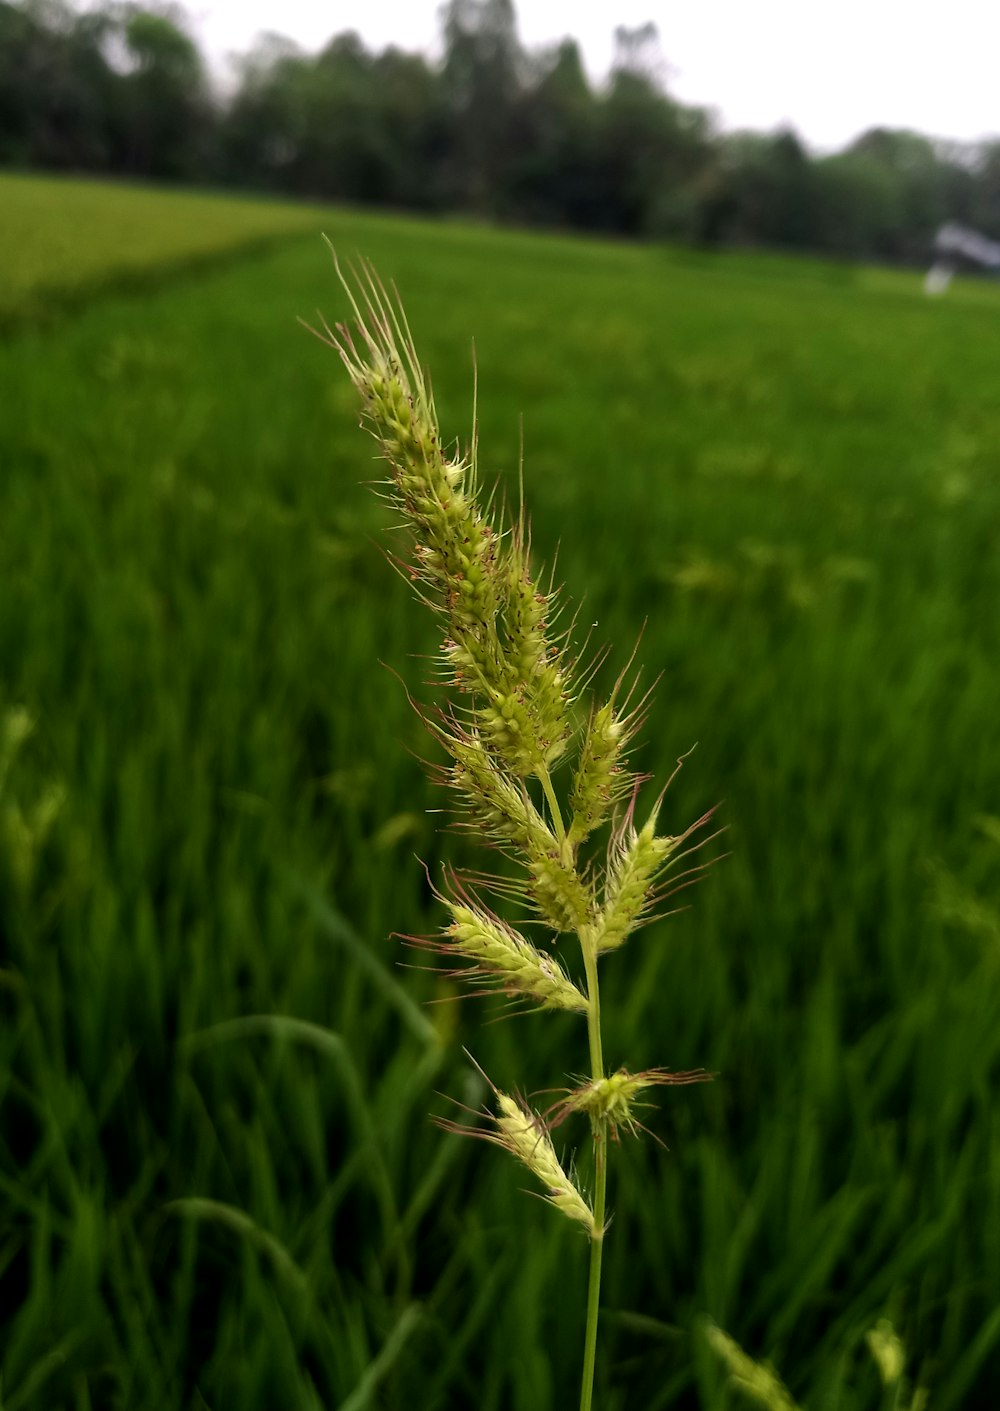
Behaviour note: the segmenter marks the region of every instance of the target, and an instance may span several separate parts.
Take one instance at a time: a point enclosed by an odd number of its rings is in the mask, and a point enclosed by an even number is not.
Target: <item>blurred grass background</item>
[[[315,230],[317,216],[308,206],[278,201],[136,187],[96,180],[0,174],[0,195],[4,216],[0,231],[0,329],[19,323],[39,323],[81,303],[91,291],[148,286],[185,268],[208,266],[238,249],[259,248],[296,230]]]
[[[998,617],[1000,505],[1000,290],[970,283],[931,303],[915,276],[763,256],[719,256],[282,206],[271,228],[302,227],[261,251],[259,208],[234,200],[211,238],[230,252],[210,269],[172,269],[199,229],[182,197],[108,191],[106,249],[70,268],[59,253],[60,184],[53,183],[0,272],[0,304],[17,312],[0,347],[0,1006],[0,1382],[5,1411],[58,1407],[429,1408],[536,1411],[575,1404],[585,1290],[585,1243],[522,1193],[523,1175],[481,1144],[442,1137],[426,1114],[484,1096],[460,1050],[466,1044],[501,1085],[547,1088],[585,1064],[585,1035],[571,1017],[524,1016],[503,1024],[411,962],[392,932],[432,932],[439,920],[421,863],[482,859],[468,839],[436,832],[442,800],[417,761],[431,750],[396,678],[422,699],[435,627],[384,563],[386,513],[362,483],[380,475],[339,362],[295,321],[347,312],[318,231],[397,281],[449,435],[469,436],[474,336],[484,470],[513,493],[523,414],[526,492],[538,558],[553,560],[595,643],[613,643],[602,684],[613,681],[640,629],[648,676],[663,673],[638,762],[661,779],[697,743],[667,801],[664,826],[675,830],[720,799],[729,856],[691,896],[692,907],[632,940],[604,974],[608,1062],[712,1068],[713,1086],[667,1092],[650,1122],[670,1148],[630,1144],[615,1153],[597,1403],[609,1411],[732,1404],[698,1327],[706,1315],[777,1367],[802,1405],[875,1409],[882,1394],[863,1336],[882,1315],[892,1318],[937,1409],[988,1405],[1000,1378],[1000,1024]],[[121,248],[145,220],[148,287],[118,288]],[[5,212],[38,186],[3,181]],[[77,279],[81,305],[71,318],[61,291]]]

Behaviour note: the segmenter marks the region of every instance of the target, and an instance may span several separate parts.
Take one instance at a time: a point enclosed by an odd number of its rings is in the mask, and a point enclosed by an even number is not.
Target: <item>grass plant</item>
[[[641,781],[628,760],[648,700],[621,674],[607,700],[594,700],[577,726],[585,680],[593,672],[573,657],[572,624],[558,634],[559,592],[539,580],[532,567],[525,509],[504,526],[479,483],[475,424],[469,453],[447,453],[430,389],[399,302],[389,296],[372,269],[363,266],[356,295],[342,274],[355,322],[321,334],[340,355],[360,399],[365,423],[389,467],[388,497],[410,534],[411,552],[398,566],[443,624],[439,668],[452,697],[424,721],[451,761],[442,774],[470,830],[513,862],[521,875],[513,881],[505,873],[447,874],[442,900],[451,920],[433,947],[460,963],[459,975],[537,1008],[574,1011],[586,1018],[591,1075],[543,1113],[496,1087],[489,1138],[531,1170],[555,1208],[585,1228],[591,1249],[580,1408],[592,1406],[607,1195],[608,1144],[623,1130],[637,1135],[639,1095],[658,1085],[691,1083],[709,1077],[703,1072],[605,1070],[598,961],[627,941],[669,897],[699,876],[699,863],[676,870],[695,850],[688,842],[708,822],[710,814],[673,836],[657,831],[665,788],[638,827],[635,818]],[[593,1203],[557,1158],[550,1131],[575,1113],[588,1118],[593,1148]],[[482,898],[491,892],[518,902],[526,924],[548,933],[546,951],[496,915]],[[550,952],[567,933],[577,939],[585,980],[576,985]],[[611,835],[601,864],[583,846],[607,824]],[[560,785],[561,765],[569,765],[569,783]]]

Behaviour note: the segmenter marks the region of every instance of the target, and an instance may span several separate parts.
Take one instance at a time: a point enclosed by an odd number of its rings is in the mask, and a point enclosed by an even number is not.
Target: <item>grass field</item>
[[[429,933],[439,920],[421,865],[476,858],[468,840],[434,832],[440,798],[416,758],[429,750],[395,673],[421,698],[434,628],[383,559],[385,511],[362,483],[378,475],[340,365],[295,319],[346,312],[319,231],[398,281],[446,429],[467,436],[475,337],[483,466],[515,488],[520,414],[536,552],[552,560],[616,675],[644,621],[641,657],[661,679],[639,763],[660,778],[697,742],[666,804],[668,830],[721,799],[728,854],[681,914],[649,929],[609,962],[604,981],[608,1062],[713,1069],[715,1084],[668,1093],[649,1122],[665,1140],[615,1152],[597,1404],[605,1411],[737,1406],[701,1331],[707,1317],[778,1368],[802,1407],[858,1411],[884,1404],[865,1332],[889,1316],[936,1411],[995,1406],[1000,1379],[1000,731],[1000,296],[980,284],[928,302],[915,276],[760,257],[719,257],[322,211],[304,220],[315,232],[132,292],[111,289],[49,327],[44,292],[62,280],[60,186],[53,185],[3,276],[18,322],[0,348],[0,1322],[3,1409],[106,1408],[559,1411],[574,1404],[585,1298],[586,1243],[522,1191],[522,1174],[483,1145],[442,1136],[426,1115],[483,1099],[462,1045],[507,1087],[586,1065],[583,1034],[572,1020],[525,1016],[500,1025],[436,974],[412,970],[392,932]],[[144,258],[172,263],[193,238],[186,198],[162,197]],[[87,280],[120,261],[113,219],[88,253]]]
[[[185,268],[216,262],[235,249],[259,247],[295,231],[316,230],[317,211],[303,205],[116,185],[90,180],[44,178],[0,173],[0,206],[4,211],[0,235],[0,330],[12,324],[46,320],[107,288],[145,287]]]

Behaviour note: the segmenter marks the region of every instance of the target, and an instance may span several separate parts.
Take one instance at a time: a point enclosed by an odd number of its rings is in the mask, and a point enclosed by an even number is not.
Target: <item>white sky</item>
[[[841,0],[836,4],[789,0],[689,0],[682,5],[650,0],[515,0],[522,42],[531,49],[569,35],[579,40],[592,77],[604,76],[611,60],[615,25],[653,21],[658,27],[670,91],[679,99],[714,107],[726,128],[745,126],[763,130],[790,122],[813,147],[826,150],[839,147],[870,125],[908,126],[933,136],[969,139],[1000,133],[1000,6],[990,0],[950,0],[944,5],[922,0]],[[354,28],[371,48],[389,44],[434,53],[440,31],[436,0],[190,0],[187,4],[201,47],[219,71],[228,52],[246,50],[259,30],[276,30],[314,51],[335,33]]]

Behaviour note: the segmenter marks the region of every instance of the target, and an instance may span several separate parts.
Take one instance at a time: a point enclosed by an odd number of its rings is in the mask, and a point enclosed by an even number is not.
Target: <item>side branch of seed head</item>
[[[662,801],[661,794],[642,829],[637,830],[633,823],[634,798],[610,844],[604,884],[603,904],[594,922],[591,937],[598,955],[617,949],[639,928],[653,919],[654,910],[667,896],[689,884],[711,863],[702,864],[664,882],[665,875],[673,863],[687,854],[681,851],[688,840],[711,819],[711,810],[678,836],[658,835],[656,826]],[[705,837],[697,846],[704,846],[712,837]]]
[[[493,1088],[497,1111],[486,1113],[491,1128],[475,1130],[471,1133],[506,1150],[531,1172],[545,1189],[544,1199],[566,1216],[582,1225],[593,1240],[600,1234],[590,1204],[572,1177],[560,1163],[544,1120],[522,1101]],[[468,1127],[444,1119],[435,1119],[443,1129],[463,1134],[471,1134]]]
[[[635,1108],[651,1105],[635,1101],[641,1092],[655,1086],[684,1086],[711,1080],[711,1074],[704,1070],[673,1071],[662,1068],[654,1068],[633,1074],[623,1066],[611,1075],[587,1082],[565,1094],[542,1115],[548,1130],[556,1128],[574,1114],[581,1113],[608,1129],[615,1141],[622,1127],[634,1136],[642,1126],[635,1116]]]
[[[539,1008],[587,1013],[589,999],[571,980],[557,960],[537,948],[518,931],[495,915],[458,876],[453,873],[448,878],[448,893],[435,892],[450,914],[450,922],[439,938],[407,938],[411,942],[463,962],[454,975],[483,986],[482,992],[500,991],[515,1000],[532,1001]]]

